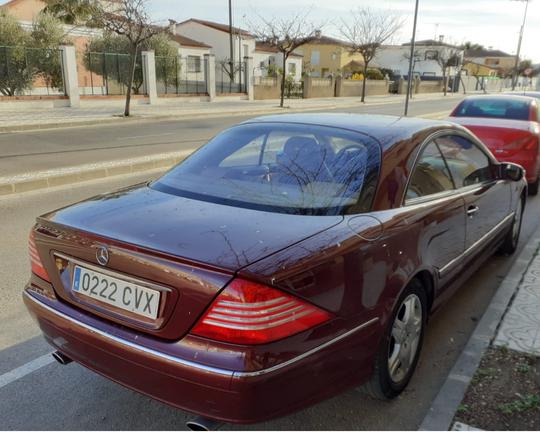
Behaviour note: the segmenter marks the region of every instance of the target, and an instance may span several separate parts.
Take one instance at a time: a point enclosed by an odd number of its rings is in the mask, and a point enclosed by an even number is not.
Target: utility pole
[[[229,10],[229,39],[230,47],[229,66],[230,76],[232,81],[234,82],[234,74],[233,70],[234,65],[233,40],[232,14],[232,0],[228,0]]]
[[[411,48],[409,61],[409,65],[408,78],[406,99],[405,101],[404,116],[408,116],[408,110],[409,100],[411,92],[412,86],[412,81],[413,77],[412,76],[414,67],[413,64],[413,60],[415,48],[416,29],[419,4],[419,0],[415,0],[415,10],[414,17],[413,30],[411,42]]]
[[[512,91],[514,91],[516,86],[519,74],[519,69],[520,53],[522,42],[524,30],[524,26],[525,26],[528,8],[529,0],[516,0],[519,1],[524,1],[526,5],[525,4],[525,8],[522,25],[521,25],[519,37],[514,68],[512,80]]]

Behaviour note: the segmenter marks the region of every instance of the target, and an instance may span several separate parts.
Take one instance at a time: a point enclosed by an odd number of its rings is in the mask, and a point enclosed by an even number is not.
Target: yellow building
[[[314,77],[326,77],[332,75],[348,75],[361,70],[364,63],[361,54],[350,54],[350,44],[341,40],[321,35],[320,37],[296,50],[297,53],[303,55],[304,61],[303,70],[307,73]]]
[[[496,70],[499,76],[507,76],[513,69],[515,64],[516,56],[499,50],[479,48],[480,49],[470,49],[465,51],[464,55],[465,61],[471,62],[471,63],[483,65]]]
[[[472,76],[488,76],[497,77],[498,69],[482,64],[469,61],[465,61],[461,69],[467,71],[467,75]]]

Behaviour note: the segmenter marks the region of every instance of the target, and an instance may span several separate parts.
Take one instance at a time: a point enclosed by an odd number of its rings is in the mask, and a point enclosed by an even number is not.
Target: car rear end
[[[335,336],[336,325],[331,325],[332,314],[298,297],[277,289],[235,277],[233,272],[208,266],[61,226],[42,221],[31,231],[29,244],[33,275],[24,292],[25,304],[36,319],[48,342],[63,355],[123,385],[179,408],[222,421],[243,423],[263,420],[300,407],[324,396],[324,388],[334,391],[333,382],[348,384],[340,370],[325,365],[322,359],[331,357],[335,346],[317,350]],[[103,247],[107,248],[109,258],[106,268],[98,261]],[[297,358],[313,349],[317,349],[313,355]],[[318,379],[313,381],[314,367],[318,368]],[[120,303],[114,304],[110,298],[120,298]]]
[[[537,104],[533,99],[525,97],[503,96],[495,97],[478,97],[468,98],[461,102],[451,114],[451,120],[467,128],[483,141],[497,159],[502,162],[511,162],[516,163],[524,167],[526,171],[526,179],[530,185],[538,185],[540,170],[540,126],[538,122],[538,111]]]

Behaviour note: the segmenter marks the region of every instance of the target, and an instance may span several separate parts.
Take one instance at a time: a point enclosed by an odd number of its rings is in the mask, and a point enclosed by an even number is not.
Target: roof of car
[[[376,139],[385,148],[389,147],[400,140],[409,139],[419,132],[433,129],[435,130],[443,128],[462,128],[448,121],[426,119],[415,117],[403,117],[387,115],[378,115],[343,113],[313,113],[311,114],[290,114],[272,115],[257,117],[249,120],[243,123],[272,122],[306,124],[340,128],[362,133],[370,136]]]
[[[482,99],[499,100],[506,100],[510,99],[515,100],[519,100],[532,102],[534,99],[533,97],[521,94],[504,93],[502,94],[498,94],[476,95],[468,96],[463,100],[478,100]]]

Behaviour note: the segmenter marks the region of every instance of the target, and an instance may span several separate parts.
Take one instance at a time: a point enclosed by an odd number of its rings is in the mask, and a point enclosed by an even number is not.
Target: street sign
[[[532,74],[533,70],[532,68],[526,68],[523,73],[524,73],[525,76],[530,76]]]

